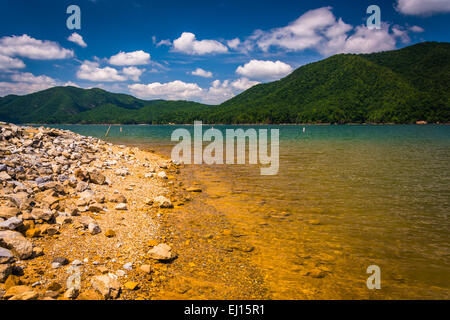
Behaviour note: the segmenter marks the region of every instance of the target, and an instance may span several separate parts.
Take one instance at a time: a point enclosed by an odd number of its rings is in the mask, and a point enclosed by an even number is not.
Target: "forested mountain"
[[[394,51],[370,54],[342,54],[300,67],[287,77],[275,82],[255,86],[218,106],[211,106],[185,101],[141,100],[128,95],[110,93],[100,89],[82,89],[71,87],[57,87],[24,96],[16,96],[12,95],[0,98],[0,120],[18,123],[191,123],[196,119],[209,123],[360,123],[366,122],[387,123],[412,123],[419,121],[450,123],[449,85],[450,81],[450,43],[426,42]]]

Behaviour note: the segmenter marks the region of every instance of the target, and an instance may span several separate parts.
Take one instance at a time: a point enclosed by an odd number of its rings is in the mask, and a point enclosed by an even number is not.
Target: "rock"
[[[4,171],[1,171],[0,174],[0,182],[2,182],[7,181],[12,179],[10,175]]]
[[[168,179],[167,174],[163,171],[162,171],[158,173],[157,176],[162,179]]]
[[[76,187],[76,191],[80,193],[85,191],[89,188],[89,184],[83,181],[79,181],[81,182],[78,182]]]
[[[128,175],[129,175],[131,174],[127,171],[129,170],[123,169],[118,169],[114,171],[115,175],[124,177]]]
[[[41,234],[41,233],[40,229],[36,228],[31,228],[33,229],[29,229],[25,232],[25,236],[28,238],[35,238],[40,236]]]
[[[99,204],[97,203],[93,203],[88,206],[88,210],[92,212],[98,213],[102,211],[103,211],[103,207]]]
[[[0,246],[4,247],[11,250],[19,259],[26,259],[31,257],[33,252],[32,251],[33,247],[31,242],[29,241],[18,232],[7,230],[9,231],[0,231]]]
[[[116,236],[116,235],[115,231],[114,231],[110,229],[109,229],[105,232],[105,236],[109,238],[112,238]]]
[[[55,220],[56,224],[61,225],[68,224],[72,223],[72,221],[71,217],[66,216],[62,215],[58,216]]]
[[[78,299],[79,300],[86,300],[90,301],[103,300],[103,298],[101,294],[93,290],[89,289],[79,294]]]
[[[33,249],[33,253],[32,256],[35,257],[39,257],[43,255],[44,255],[44,250],[42,248],[38,247],[34,247]]]
[[[174,259],[178,256],[173,252],[172,253],[172,249],[169,245],[165,244],[160,244],[152,248],[148,253],[149,257],[156,260],[163,261],[169,261]]]
[[[67,258],[63,257],[55,257],[52,262],[53,263],[58,263],[62,265],[62,266],[67,265],[69,264],[69,260]]]
[[[89,179],[89,175],[88,174],[85,170],[80,169],[76,169],[74,173],[75,173],[75,177],[80,180],[83,181],[87,181]]]
[[[89,231],[91,235],[95,235],[101,233],[101,229],[97,223],[89,223],[88,227],[88,231]]]
[[[48,209],[34,208],[31,213],[32,217],[36,220],[40,220],[49,221],[53,219],[54,215],[52,211]]]
[[[16,217],[12,217],[6,220],[7,221],[0,222],[0,230],[14,230],[22,226],[23,224],[23,220]]]
[[[57,292],[61,290],[62,288],[61,284],[55,281],[53,281],[47,288],[47,290]]]
[[[105,266],[100,266],[96,269],[102,274],[106,274],[109,273],[108,267],[107,269]]]
[[[130,282],[126,282],[124,286],[125,286],[125,288],[131,291],[137,290],[138,288],[138,283],[136,282],[128,281]]]
[[[123,270],[124,269],[128,271],[132,271],[133,269],[133,264],[131,263],[127,263],[123,266]]]
[[[310,276],[310,277],[320,279],[325,277],[326,276],[326,272],[322,270],[318,269],[313,269],[306,274]]]
[[[14,261],[14,257],[12,252],[9,250],[5,248],[0,247],[0,264],[8,264],[13,262]]]
[[[20,286],[15,286],[8,289],[5,294],[3,298],[5,299],[12,300],[32,300],[38,298],[38,293],[35,292],[32,287],[27,286],[23,285],[18,285]]]
[[[78,260],[75,260],[70,264],[74,266],[79,266],[83,265],[83,262],[77,259]]]
[[[114,203],[127,203],[127,199],[122,195],[120,194],[114,194],[110,196],[109,195],[108,201]]]
[[[321,223],[320,220],[310,220],[307,222],[311,225],[317,226],[322,224]]]
[[[2,283],[12,274],[13,270],[13,266],[10,264],[4,263],[6,264],[0,264],[0,283]]]
[[[64,294],[64,298],[69,299],[76,299],[79,293],[79,290],[73,287],[67,289],[65,293]]]
[[[202,189],[201,188],[191,187],[192,188],[187,188],[186,190],[187,192],[196,193],[201,193],[202,191]]]
[[[2,207],[4,206],[0,207],[0,218],[8,219],[14,217],[15,217],[20,214],[20,210],[18,208],[14,207]]]
[[[149,265],[143,265],[139,268],[143,273],[150,274],[152,271],[151,266]]]
[[[53,236],[59,233],[59,228],[55,226],[52,226],[48,227],[46,231],[49,236]]]
[[[121,211],[125,211],[128,210],[127,204],[123,203],[119,203],[121,204],[116,205],[115,210]]]
[[[163,196],[158,196],[153,200],[154,204],[161,208],[173,208],[173,205],[170,200]]]
[[[91,279],[91,283],[94,289],[102,295],[106,299],[115,299],[119,297],[120,291],[120,283],[115,275],[110,274],[108,275],[103,275],[95,276]]]
[[[106,177],[102,174],[96,171],[92,171],[94,172],[89,172],[89,181],[92,183],[96,184],[101,185],[105,184],[106,180]]]

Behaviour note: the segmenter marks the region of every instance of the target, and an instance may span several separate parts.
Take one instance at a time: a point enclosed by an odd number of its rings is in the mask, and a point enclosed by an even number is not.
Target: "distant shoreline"
[[[450,123],[347,123],[343,124],[325,123],[284,123],[278,124],[256,123],[228,124],[226,123],[203,123],[203,125],[208,126],[385,126],[410,125],[419,126],[442,125],[450,125]],[[193,123],[179,124],[116,124],[94,123],[87,124],[73,123],[24,123],[22,124],[18,124],[16,125],[31,126],[43,126],[50,125],[61,126],[66,125],[75,126],[87,126],[91,125],[116,126],[193,126]]]

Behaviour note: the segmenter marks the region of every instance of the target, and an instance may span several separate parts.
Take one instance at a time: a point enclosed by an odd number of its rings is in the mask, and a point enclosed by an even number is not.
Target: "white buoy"
[[[307,132],[306,131],[306,127],[303,127],[303,133]]]

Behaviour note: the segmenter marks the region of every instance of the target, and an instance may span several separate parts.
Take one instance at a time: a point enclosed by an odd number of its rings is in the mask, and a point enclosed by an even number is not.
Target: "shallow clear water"
[[[256,129],[280,129],[280,170],[278,176],[260,176],[258,166],[200,166],[188,168],[205,187],[211,204],[226,214],[236,227],[257,249],[252,258],[265,274],[273,299],[318,299],[388,298],[399,299],[422,298],[450,298],[450,225],[448,218],[450,211],[450,126],[306,126],[306,133],[301,129],[305,126],[251,126]],[[114,125],[107,140],[117,142],[146,145],[169,156],[171,145],[170,138],[172,131],[182,126],[123,126],[122,132]],[[366,268],[372,264],[381,267],[382,290],[371,291],[366,288]],[[104,138],[108,126],[58,126],[82,134]],[[317,279],[308,275],[308,271],[318,269],[325,273],[324,278]],[[225,130],[236,126],[215,126],[216,129]],[[321,225],[311,224],[311,220],[318,220]]]

